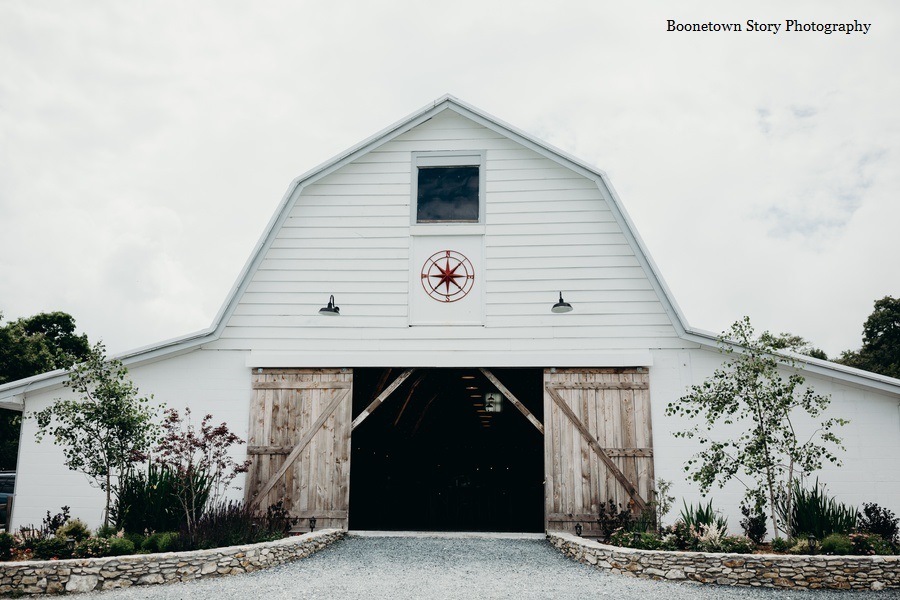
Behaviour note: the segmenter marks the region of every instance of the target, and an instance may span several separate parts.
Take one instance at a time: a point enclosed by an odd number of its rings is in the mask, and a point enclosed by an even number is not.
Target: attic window
[[[439,156],[423,153],[415,156],[415,223],[481,223],[482,206],[482,159],[481,155],[443,155]]]

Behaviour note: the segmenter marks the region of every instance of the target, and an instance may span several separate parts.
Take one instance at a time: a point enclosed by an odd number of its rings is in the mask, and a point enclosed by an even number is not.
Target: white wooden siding
[[[448,110],[304,187],[232,313],[220,339],[208,347],[280,351],[389,351],[470,350],[491,351],[529,350],[560,351],[684,347],[636,254],[596,182],[506,137]],[[412,151],[486,151],[484,247],[485,326],[409,327],[410,270],[420,266],[410,264],[410,218]],[[341,318],[324,320],[316,313],[332,293],[341,309]],[[559,316],[548,312],[561,289],[576,311]]]

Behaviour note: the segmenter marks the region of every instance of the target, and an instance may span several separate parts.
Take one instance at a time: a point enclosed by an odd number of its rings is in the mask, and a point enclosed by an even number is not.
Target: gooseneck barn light
[[[334,316],[340,316],[339,307],[335,306],[334,296],[331,294],[327,305],[319,310],[319,315]]]
[[[559,297],[559,301],[551,307],[551,312],[556,313],[565,313],[570,312],[574,309],[571,305],[563,300],[562,292],[560,290]]]

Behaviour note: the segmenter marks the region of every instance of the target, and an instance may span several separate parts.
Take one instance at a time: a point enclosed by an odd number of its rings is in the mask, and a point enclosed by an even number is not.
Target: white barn
[[[448,95],[293,181],[228,298],[209,329],[120,356],[141,391],[176,409],[189,405],[195,414],[211,413],[249,442],[237,451],[254,462],[238,493],[263,506],[284,498],[300,520],[315,516],[321,528],[542,531],[590,523],[603,502],[643,504],[659,478],[671,481],[677,500],[698,501],[698,489],[684,480],[683,464],[697,448],[671,434],[687,424],[665,415],[665,406],[722,364],[713,336],[688,326],[604,173]],[[853,504],[876,502],[900,513],[900,381],[809,358],[804,373],[810,386],[832,398],[830,415],[846,418],[844,467],[826,467],[819,476],[840,500]],[[12,527],[39,522],[46,512],[69,504],[73,514],[95,525],[102,519],[103,496],[80,475],[64,469],[60,450],[48,441],[36,445],[34,420],[24,420]],[[58,372],[0,386],[0,406],[31,413],[68,394]],[[713,492],[714,505],[729,515],[731,531],[738,531],[740,488],[733,486]],[[564,298],[573,311],[550,310]],[[319,311],[333,299],[340,312]]]

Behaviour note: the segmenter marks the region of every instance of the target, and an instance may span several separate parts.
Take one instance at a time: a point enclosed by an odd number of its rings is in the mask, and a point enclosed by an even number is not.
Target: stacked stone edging
[[[15,594],[49,594],[74,593],[193,580],[199,578],[244,573],[278,565],[306,557],[345,536],[344,530],[326,530],[264,543],[193,551],[68,560],[0,562],[0,595]]]
[[[616,574],[660,580],[685,581],[710,584],[796,589],[882,590],[888,588],[900,588],[900,556],[844,556],[816,555],[812,556],[653,551],[610,546],[562,532],[548,532],[547,539],[568,557]]]

